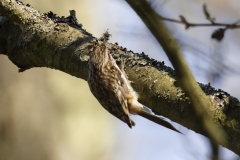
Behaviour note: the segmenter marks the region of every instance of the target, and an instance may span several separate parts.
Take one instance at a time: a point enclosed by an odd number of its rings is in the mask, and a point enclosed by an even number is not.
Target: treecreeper
[[[142,104],[138,102],[138,95],[131,86],[130,82],[124,70],[124,63],[123,59],[118,67],[116,62],[111,55],[107,47],[106,43],[111,35],[106,31],[100,39],[98,39],[102,42],[99,42],[93,46],[93,50],[90,55],[90,59],[88,63],[88,84],[90,89],[92,93],[99,102],[107,111],[127,124],[131,129],[136,123],[130,118],[130,114],[139,115],[147,119],[167,128],[177,132],[182,133],[175,128],[171,124],[160,117],[156,116],[149,108]]]

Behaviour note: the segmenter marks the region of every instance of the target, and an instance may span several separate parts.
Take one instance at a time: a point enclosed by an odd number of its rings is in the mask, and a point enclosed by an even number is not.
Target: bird
[[[124,70],[124,62],[125,61],[121,60],[119,67],[116,62],[111,55],[106,43],[111,35],[106,31],[100,39],[102,40],[96,44],[93,48],[88,64],[88,76],[87,80],[90,90],[94,96],[102,106],[104,108],[111,114],[127,124],[131,128],[135,126],[135,122],[130,118],[130,115],[139,115],[147,119],[176,132],[182,133],[179,131],[168,122],[162,118],[156,115],[147,107],[139,102],[138,101],[138,95],[131,86],[131,82],[129,81],[127,76]]]

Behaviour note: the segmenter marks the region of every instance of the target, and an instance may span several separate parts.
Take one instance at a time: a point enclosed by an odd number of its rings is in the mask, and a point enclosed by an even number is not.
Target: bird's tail
[[[143,106],[143,110],[139,113],[137,114],[147,119],[160,125],[172,130],[182,134],[180,131],[179,131],[168,122],[163,119],[162,118],[155,115],[153,113],[150,109],[145,106]]]

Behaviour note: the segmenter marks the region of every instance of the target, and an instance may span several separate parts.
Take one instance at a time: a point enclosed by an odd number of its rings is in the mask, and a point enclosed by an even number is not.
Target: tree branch
[[[238,25],[236,24],[240,22],[238,21],[235,22],[230,24],[226,23],[193,23],[186,21],[185,16],[184,18],[181,14],[180,16],[179,14],[180,20],[173,19],[160,16],[159,17],[160,21],[161,20],[177,23],[185,25],[186,30],[187,29],[191,27],[216,27],[220,26],[230,29],[235,29],[240,28],[240,25]]]
[[[215,18],[211,17],[209,12],[207,10],[206,4],[203,4],[203,11],[206,18],[211,23],[192,23],[186,20],[186,19],[183,15],[179,15],[180,20],[173,19],[164,17],[160,15],[157,15],[161,21],[162,20],[177,23],[185,25],[185,29],[187,29],[191,27],[218,27],[220,26],[225,28],[219,28],[214,31],[211,36],[213,40],[214,39],[217,39],[215,40],[220,41],[224,38],[224,34],[227,29],[236,29],[240,28],[240,25],[237,24],[240,23],[240,20],[239,20],[235,22],[230,24],[228,23],[217,23],[215,22]]]
[[[216,154],[218,149],[217,144],[220,144],[224,146],[228,145],[225,139],[226,138],[225,133],[222,129],[222,127],[218,127],[212,120],[209,115],[208,110],[214,109],[209,99],[200,88],[182,56],[182,54],[177,45],[174,39],[165,27],[159,20],[159,15],[155,13],[155,11],[151,8],[149,3],[145,0],[126,0],[129,4],[142,20],[148,28],[152,33],[163,49],[167,55],[173,66],[176,70],[177,76],[177,83],[183,90],[189,98],[193,108],[195,112],[194,112],[202,127],[206,136],[210,138],[212,145],[214,153]],[[208,19],[213,20],[208,13]],[[218,157],[214,154],[213,159],[215,159]],[[185,19],[182,17],[183,21]]]
[[[81,28],[72,27],[65,23],[55,23],[50,19],[31,8],[10,0],[1,0],[0,5],[0,13],[9,19],[3,22],[1,16],[0,19],[0,53],[5,55],[16,65],[23,71],[35,67],[46,67],[59,70],[82,79],[87,79],[87,63],[91,46],[94,41],[94,37],[90,34]],[[109,49],[116,60],[119,61],[121,55],[127,56],[126,65],[126,72],[133,83],[134,89],[139,93],[141,102],[151,108],[157,114],[162,115],[198,133],[205,135],[198,119],[194,116],[192,107],[187,96],[183,92],[180,88],[175,86],[176,78],[175,71],[168,67],[162,62],[158,62],[144,54],[136,54],[121,47],[115,44],[109,44]],[[240,147],[238,143],[240,139],[239,125],[240,121],[240,105],[238,100],[222,90],[216,90],[209,85],[198,84],[211,101],[213,108],[207,110],[217,124],[223,127],[227,135],[228,146],[225,146],[240,156]],[[24,17],[22,22],[20,17]]]

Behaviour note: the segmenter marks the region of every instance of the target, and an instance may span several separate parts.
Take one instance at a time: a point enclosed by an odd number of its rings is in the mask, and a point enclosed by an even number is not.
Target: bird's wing
[[[109,57],[113,60],[106,62],[108,63],[104,69],[104,71],[102,72],[109,73],[113,73],[111,74],[110,74],[108,80],[110,81],[105,84],[108,84],[106,89],[111,92],[109,96],[110,99],[111,97],[113,104],[111,112],[110,110],[110,113],[113,112],[112,114],[116,116],[120,119],[126,123],[127,123],[130,128],[136,124],[130,119],[129,109],[128,108],[127,98],[125,97],[129,92],[127,85],[127,80],[125,76],[119,68],[116,63],[113,59],[112,57]],[[111,56],[110,53],[109,56]]]

